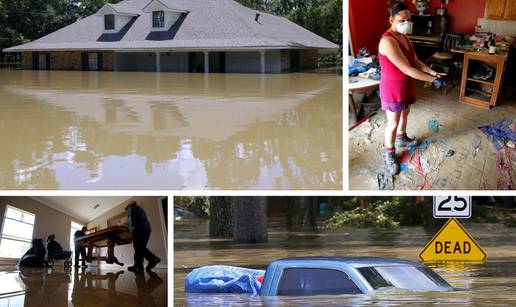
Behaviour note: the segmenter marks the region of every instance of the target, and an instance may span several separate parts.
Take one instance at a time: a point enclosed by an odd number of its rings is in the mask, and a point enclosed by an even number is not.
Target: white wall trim
[[[158,211],[160,216],[161,224],[161,229],[164,240],[164,242],[165,254],[168,255],[168,234],[167,227],[165,227],[165,216],[163,210],[162,211],[161,200],[164,198],[169,198],[166,196],[161,196],[163,197],[158,197],[157,203],[158,201]],[[167,203],[168,205],[168,201],[167,199]]]

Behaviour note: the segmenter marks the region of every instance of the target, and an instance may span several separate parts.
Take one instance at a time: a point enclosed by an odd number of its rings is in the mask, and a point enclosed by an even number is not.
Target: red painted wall
[[[349,5],[350,35],[355,53],[362,47],[367,47],[372,54],[377,54],[378,44],[382,34],[389,28],[387,0],[350,0]]]
[[[475,28],[478,18],[484,17],[486,0],[449,0],[448,9],[448,14],[451,18],[451,29],[466,34],[472,34],[475,32]],[[434,13],[436,8],[441,6],[441,0],[432,0],[431,6],[427,12]],[[412,0],[407,1],[413,12],[416,12],[415,6],[412,4]]]
[[[355,54],[361,47],[367,47],[373,54],[377,54],[377,48],[378,42],[381,36],[389,26],[388,19],[389,15],[387,5],[387,0],[350,0],[349,7],[350,36],[352,40]],[[477,19],[484,16],[486,0],[449,0],[448,9],[448,14],[451,18],[451,29],[460,32],[467,34],[473,34],[477,23]],[[432,4],[428,12],[434,13],[436,8],[440,6],[441,0],[432,0]],[[412,4],[412,0],[406,0],[413,12],[416,12],[415,6]]]

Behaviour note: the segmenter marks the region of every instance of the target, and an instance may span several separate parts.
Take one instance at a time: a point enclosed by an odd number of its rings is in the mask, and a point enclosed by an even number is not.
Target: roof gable
[[[96,14],[101,16],[111,14],[115,15],[128,16],[138,16],[138,13],[133,11],[128,10],[124,10],[116,7],[115,5],[108,3],[107,2]]]
[[[159,0],[152,0],[144,7],[143,7],[142,11],[146,13],[150,13],[154,11],[167,11],[181,13],[187,13],[188,11],[183,9],[172,6],[170,4],[166,4]]]

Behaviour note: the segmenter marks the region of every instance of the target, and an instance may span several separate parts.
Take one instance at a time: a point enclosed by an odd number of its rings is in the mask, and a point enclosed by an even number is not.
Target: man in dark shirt
[[[144,210],[133,200],[126,208],[128,215],[129,223],[129,227],[132,232],[133,238],[133,244],[135,252],[134,255],[134,265],[128,268],[129,271],[136,272],[142,272],[143,270],[144,257],[148,262],[146,269],[148,272],[160,262],[160,259],[151,252],[146,247],[150,237],[151,231],[151,227]]]
[[[85,262],[86,252],[86,248],[80,243],[75,242],[75,239],[82,237],[86,235],[87,229],[87,228],[83,226],[81,230],[77,230],[74,234],[75,254],[75,267],[79,267],[79,259],[81,255],[82,257],[82,267],[87,267],[86,263]]]

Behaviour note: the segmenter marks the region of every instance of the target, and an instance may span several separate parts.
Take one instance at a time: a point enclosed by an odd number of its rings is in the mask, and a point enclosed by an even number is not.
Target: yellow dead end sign
[[[481,262],[485,260],[487,256],[483,249],[455,218],[451,218],[446,223],[428,243],[419,255],[420,259],[423,261],[469,261]]]

